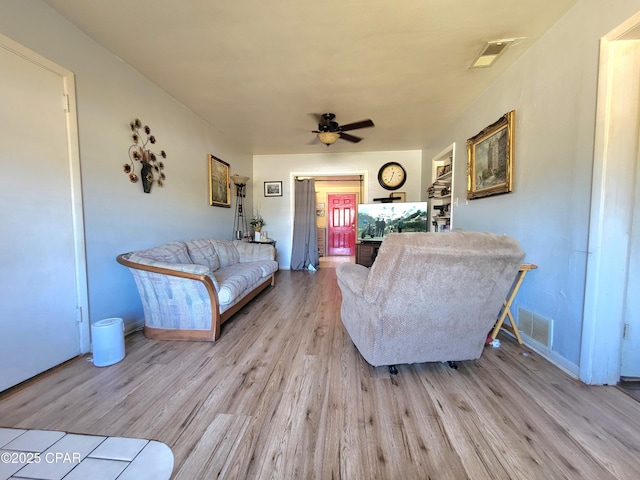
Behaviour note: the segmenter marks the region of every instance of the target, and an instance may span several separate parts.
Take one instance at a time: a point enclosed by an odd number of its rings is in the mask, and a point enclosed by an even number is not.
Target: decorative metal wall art
[[[145,194],[149,193],[154,182],[161,188],[164,184],[165,177],[164,170],[164,163],[158,157],[167,158],[166,152],[162,149],[159,153],[155,153],[146,146],[156,143],[156,139],[151,133],[150,127],[146,125],[143,127],[141,121],[137,118],[130,122],[130,126],[132,133],[131,138],[133,143],[129,148],[129,163],[125,164],[123,168],[124,172],[129,176],[131,183],[137,183],[141,178]],[[140,177],[135,173],[135,165],[137,161],[141,164]]]

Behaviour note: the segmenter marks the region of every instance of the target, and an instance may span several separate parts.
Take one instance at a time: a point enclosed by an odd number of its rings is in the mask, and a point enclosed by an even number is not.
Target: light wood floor
[[[268,289],[224,326],[217,344],[149,341],[139,333],[127,337],[125,360],[115,365],[99,369],[81,357],[0,396],[0,426],[64,430],[69,432],[155,439],[170,445],[175,457],[174,479],[403,479],[640,479],[640,404],[614,387],[585,386],[501,333],[501,348],[488,347],[478,361],[463,362],[456,371],[443,364],[402,365],[394,378],[386,368],[372,368],[362,360],[339,321],[340,296],[333,269],[327,268],[314,272],[279,272],[275,289]]]

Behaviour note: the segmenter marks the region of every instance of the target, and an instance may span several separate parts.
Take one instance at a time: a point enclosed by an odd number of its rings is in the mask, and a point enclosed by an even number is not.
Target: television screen
[[[427,232],[427,202],[403,202],[401,203],[382,203],[358,204],[357,221],[358,239],[365,242],[371,241],[374,242],[383,240],[385,235],[394,232]]]

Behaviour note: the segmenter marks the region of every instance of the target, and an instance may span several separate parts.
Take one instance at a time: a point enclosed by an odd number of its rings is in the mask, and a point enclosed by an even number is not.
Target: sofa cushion
[[[194,263],[189,255],[185,242],[179,241],[175,241],[160,246],[135,252],[139,257],[143,257],[162,262],[170,263],[185,264]]]
[[[248,278],[242,274],[243,272],[231,267],[225,267],[216,271],[212,276],[216,279],[219,286],[218,295],[218,299],[221,305],[225,305],[233,303],[236,299],[240,298],[249,285]]]
[[[185,243],[190,257],[193,262],[194,263],[208,266],[212,272],[220,269],[220,261],[213,242],[211,239],[200,239],[196,240],[192,240]]]
[[[262,268],[259,262],[254,263],[248,263],[231,265],[220,269],[212,273],[219,285],[218,298],[221,305],[225,305],[233,303],[238,299],[242,297],[247,289],[251,289],[263,280]]]
[[[233,242],[225,240],[209,239],[213,245],[218,256],[221,268],[236,264],[239,262],[239,254]]]
[[[239,262],[268,261],[272,261],[275,257],[275,249],[273,245],[262,243],[251,243],[235,240],[234,243],[239,254]]]
[[[278,262],[274,260],[270,260],[266,261],[262,261],[248,262],[240,263],[244,266],[249,268],[256,267],[260,269],[261,273],[261,278],[263,279],[271,275],[277,271],[279,267]]]

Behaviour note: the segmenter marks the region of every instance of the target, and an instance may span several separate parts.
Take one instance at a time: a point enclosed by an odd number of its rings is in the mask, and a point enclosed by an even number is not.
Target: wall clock
[[[381,167],[378,173],[378,181],[383,188],[389,190],[396,190],[402,187],[406,180],[406,171],[398,162],[388,162]]]

